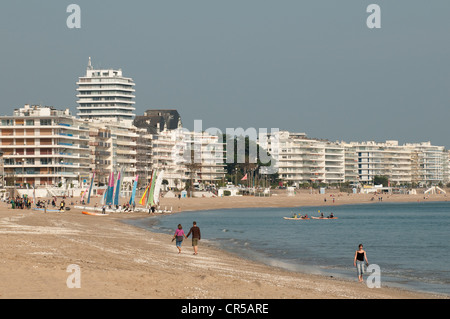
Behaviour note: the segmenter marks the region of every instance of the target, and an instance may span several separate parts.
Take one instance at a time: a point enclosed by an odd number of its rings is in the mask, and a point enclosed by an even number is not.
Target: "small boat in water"
[[[311,218],[305,217],[282,217],[286,220],[308,220]]]
[[[315,219],[338,219],[338,217],[315,217],[313,216],[310,218]]]

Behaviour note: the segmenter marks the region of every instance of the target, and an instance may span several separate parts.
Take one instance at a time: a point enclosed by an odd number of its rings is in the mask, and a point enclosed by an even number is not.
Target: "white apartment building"
[[[268,151],[275,159],[278,172],[280,179],[294,186],[304,183],[341,183],[345,181],[345,149],[342,145],[325,140],[311,139],[306,137],[305,133],[293,133],[285,131],[282,131],[271,134],[266,142],[260,143],[260,146]],[[274,142],[277,139],[277,147]],[[279,150],[274,150],[275,146]]]
[[[225,149],[223,141],[219,140],[219,137],[215,135],[211,135],[205,132],[185,132],[185,149],[184,151],[185,165],[187,165],[187,173],[189,177],[193,176],[198,182],[202,182],[208,184],[212,184],[223,179],[225,175]],[[189,154],[189,150],[193,150],[193,154]],[[198,165],[189,165],[193,163]]]
[[[190,132],[185,129],[179,128],[174,130],[165,130],[153,136],[152,145],[152,169],[164,170],[164,179],[168,181],[168,187],[184,188],[187,181],[192,179],[195,182],[212,183],[223,179],[225,175],[224,150],[223,144],[217,136],[210,135],[204,132]]]
[[[436,185],[445,181],[445,167],[447,164],[448,158],[448,154],[443,146],[437,146],[431,145],[431,142],[423,142],[421,143],[409,143],[405,144],[405,148],[410,149],[412,153],[413,177],[412,182],[427,185]]]
[[[354,152],[356,153],[357,165],[357,178],[360,183],[365,184],[372,184],[375,176],[387,176],[391,185],[408,184],[412,182],[412,154],[411,150],[398,144],[398,141],[390,140],[383,143],[377,143],[372,141],[364,142],[360,142],[342,143],[347,150],[349,155]]]
[[[345,158],[345,182],[347,182],[351,184],[351,185],[355,185],[359,183],[358,164],[357,147],[354,145],[347,144],[343,142],[340,144],[344,146]]]
[[[450,182],[450,153],[441,146],[433,146],[430,142],[399,145],[398,141],[392,139],[382,143],[370,141],[365,142],[337,143],[321,140],[307,138],[304,133],[293,133],[285,131],[281,131],[273,135],[269,135],[266,141],[260,140],[259,145],[268,151],[276,160],[276,167],[280,179],[294,186],[307,182],[333,183],[348,182],[352,184],[373,184],[374,176],[387,176],[391,186],[406,185],[436,185],[440,183],[446,184]],[[275,138],[277,139],[277,150],[273,149]]]
[[[122,191],[127,192],[131,190],[134,180],[139,170],[142,174],[139,178],[144,185],[146,176],[145,177],[146,170],[144,170],[145,162],[138,164],[137,157],[138,139],[142,130],[135,127],[129,121],[121,122],[94,120],[87,121],[90,128],[91,166],[91,170],[97,173],[96,181],[102,184],[107,184],[110,172],[121,172],[122,176],[123,186]],[[141,151],[148,152],[141,144]]]
[[[152,143],[152,170],[164,170],[164,179],[168,181],[168,187],[184,188],[186,177],[186,168],[183,164],[184,135],[181,129],[176,129],[178,130],[163,131],[153,136]]]
[[[82,181],[89,178],[89,129],[87,123],[73,117],[68,109],[63,111],[48,107],[26,105],[22,108],[14,110],[13,116],[1,116],[0,135],[0,149],[3,153],[6,184],[10,186],[22,184],[28,184],[38,186],[53,186],[61,183],[66,185],[81,186]]]
[[[450,183],[450,151],[448,150],[447,149],[444,153],[444,184],[446,185]]]
[[[85,76],[79,78],[77,91],[78,115],[81,119],[133,120],[135,116],[134,112],[135,110],[135,90],[134,88],[135,84],[131,78],[123,77],[122,70],[104,69],[93,69],[90,58]]]

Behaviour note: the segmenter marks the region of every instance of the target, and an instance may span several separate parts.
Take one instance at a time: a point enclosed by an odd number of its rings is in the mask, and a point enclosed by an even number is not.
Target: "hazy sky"
[[[184,126],[192,130],[195,119],[203,119],[203,128],[213,127],[274,128],[306,133],[311,137],[350,141],[398,139],[401,143],[427,141],[450,148],[450,0],[421,1],[407,0],[386,1],[342,0],[187,0],[129,1],[103,0],[79,1],[44,0],[40,1],[2,1],[0,8],[0,114],[10,115],[14,109],[28,103],[70,108],[76,114],[76,80],[84,74],[90,56],[95,67],[122,69],[125,76],[132,77],[136,84],[136,111],[138,115],[151,108],[176,108],[181,114]],[[371,2],[381,6],[381,29],[368,29],[366,8]],[[81,29],[68,29],[66,6],[76,2],[81,8]]]

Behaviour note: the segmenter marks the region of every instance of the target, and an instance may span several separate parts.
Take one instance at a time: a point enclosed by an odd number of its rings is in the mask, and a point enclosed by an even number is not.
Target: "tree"
[[[374,175],[373,181],[374,185],[378,185],[382,184],[384,186],[382,187],[387,187],[389,182],[389,178],[386,176],[376,175],[375,177]]]
[[[248,174],[248,181],[256,180],[264,180],[267,176],[267,181],[271,184],[278,181],[278,173],[270,174],[260,174],[260,167],[266,166],[270,166],[272,162],[265,163],[261,162],[261,154],[267,155],[266,157],[271,158],[270,154],[254,141],[247,136],[231,136],[223,133],[222,138],[223,138],[225,151],[227,151],[226,149],[227,145],[233,145],[234,151],[234,157],[232,162],[226,162],[226,175],[228,181],[236,181],[238,183],[245,174]],[[256,159],[249,157],[251,148],[257,150]],[[238,163],[238,154],[244,153],[245,159],[243,163]],[[244,149],[241,149],[243,145]]]

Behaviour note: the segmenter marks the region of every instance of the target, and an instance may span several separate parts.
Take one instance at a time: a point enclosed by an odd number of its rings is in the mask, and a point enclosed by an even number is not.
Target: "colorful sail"
[[[135,180],[134,183],[131,197],[129,202],[130,206],[131,204],[132,206],[135,201],[136,190],[138,182],[138,176],[140,175],[137,175]]]
[[[118,172],[117,183],[116,183],[114,199],[114,205],[119,205],[119,198],[121,186],[121,172]]]
[[[140,205],[144,205],[146,197],[147,196],[150,185],[150,183],[146,188],[143,195],[140,200],[139,203]]]
[[[159,200],[160,192],[162,184],[164,173],[164,171],[161,171],[158,175],[155,185],[154,193],[153,198],[154,198],[153,200],[156,205],[159,205]]]
[[[107,193],[106,201],[106,205],[112,205],[113,203],[114,182],[114,172],[111,172],[110,174],[108,186]]]
[[[154,206],[154,192],[157,176],[157,174],[155,170],[152,175],[152,179],[151,183],[148,197],[147,206],[152,207],[150,206]]]
[[[94,172],[92,177],[90,187],[89,186],[89,191],[87,201],[88,205],[90,202],[91,193],[93,188],[94,182],[95,172]]]

